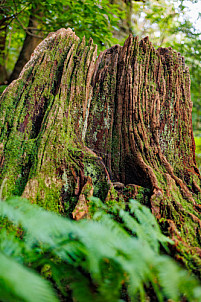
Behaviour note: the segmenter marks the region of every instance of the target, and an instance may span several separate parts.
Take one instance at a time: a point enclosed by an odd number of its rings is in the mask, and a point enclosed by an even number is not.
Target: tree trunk
[[[120,1],[116,0],[110,0],[110,3],[119,5],[120,9],[124,12],[125,16],[124,18],[120,19],[118,26],[118,29],[114,29],[113,34],[114,37],[120,41],[124,41],[127,36],[131,33],[133,33],[132,26],[132,20],[131,22],[133,10],[132,9],[132,1],[130,0],[124,0]],[[138,3],[139,0],[137,0]]]
[[[190,98],[190,79],[188,70],[181,55],[168,48],[155,49],[146,37],[140,42],[130,34],[123,47],[117,45],[101,53],[95,63],[96,47],[90,39],[87,46],[84,39],[81,42],[71,30],[62,29],[49,35],[36,49],[30,60],[24,68],[18,80],[13,82],[2,95],[0,105],[0,126],[1,132],[0,159],[2,191],[3,199],[13,194],[26,196],[30,201],[52,210],[62,212],[66,215],[72,215],[76,220],[88,215],[87,199],[93,194],[103,200],[136,198],[149,206],[161,225],[163,232],[174,240],[175,244],[171,251],[175,258],[201,277],[201,234],[200,175],[195,162],[195,146],[193,137],[191,116],[192,104]]]
[[[7,74],[5,66],[5,53],[6,39],[7,31],[8,21],[7,19],[3,17],[4,15],[4,11],[1,7],[0,9],[0,15],[2,15],[2,18],[0,21],[0,85],[5,83],[3,82],[5,82],[7,78]]]
[[[40,18],[41,17],[39,11],[38,13],[38,8],[32,8],[29,19],[28,29],[26,33],[25,39],[21,50],[18,59],[12,72],[9,78],[8,82],[11,83],[11,82],[19,77],[20,73],[25,65],[29,60],[31,56],[31,55],[36,47],[41,41],[42,40],[41,38],[36,30],[38,27],[38,18]]]
[[[0,84],[2,84],[6,81],[7,75],[6,69],[5,66],[5,50],[6,34],[6,27],[4,30],[0,30]]]

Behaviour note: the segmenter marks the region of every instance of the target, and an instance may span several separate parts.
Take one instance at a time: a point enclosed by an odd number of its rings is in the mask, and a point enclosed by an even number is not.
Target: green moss
[[[150,198],[151,190],[147,188],[141,187],[138,190],[138,192],[135,198],[137,201],[144,205],[149,206],[150,206]]]
[[[61,184],[60,186],[52,180],[47,186],[47,182],[46,180],[41,178],[38,184],[38,187],[35,188],[36,192],[33,199],[31,197],[29,198],[32,203],[35,203],[42,207],[46,209],[54,212],[59,213],[63,212],[64,210],[63,206],[61,202]]]
[[[84,174],[91,177],[93,182],[94,191],[93,195],[96,197],[98,197],[102,200],[105,200],[107,193],[109,189],[109,185],[106,178],[105,173],[105,171],[99,159],[95,157],[96,158],[85,157],[84,162]]]

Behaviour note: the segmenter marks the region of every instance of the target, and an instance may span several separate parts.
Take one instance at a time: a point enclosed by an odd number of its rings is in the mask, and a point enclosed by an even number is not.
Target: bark
[[[36,47],[42,40],[40,36],[38,35],[37,37],[38,32],[34,30],[38,28],[38,18],[40,18],[42,13],[38,12],[38,8],[33,8],[31,11],[29,19],[28,29],[26,33],[25,39],[21,50],[18,59],[12,72],[8,80],[9,84],[10,83],[19,77],[20,73],[25,65],[29,60],[31,56],[31,55]]]
[[[2,19],[0,21],[0,84],[2,84],[6,81],[7,77],[7,74],[5,66],[5,51],[6,39],[7,31],[8,21],[7,19],[2,17]],[[4,9],[0,8],[0,14],[3,16],[4,11],[2,10]]]
[[[5,50],[6,34],[6,28],[2,29],[0,29],[0,84],[2,84],[6,81],[7,75],[6,69],[5,66]]]
[[[190,97],[190,78],[188,69],[184,63],[184,58],[170,48],[160,48],[156,51],[147,38],[139,42],[137,38],[130,36],[122,47],[116,46],[100,54],[96,64],[92,82],[94,89],[88,124],[87,145],[97,154],[102,157],[113,180],[126,184],[134,184],[150,189],[150,195],[148,204],[164,230],[175,240],[175,256],[180,259],[197,272],[196,267],[200,266],[201,209],[200,200],[200,175],[195,162],[195,145],[193,137],[191,114],[192,104]]]
[[[130,34],[123,47],[117,45],[101,53],[95,63],[96,48],[91,40],[86,44],[84,38],[81,42],[71,30],[62,29],[49,35],[36,49],[30,60],[24,68],[18,80],[12,82],[3,94],[0,103],[0,127],[1,131],[0,151],[1,183],[6,184],[1,188],[4,199],[13,194],[26,196],[30,201],[52,210],[62,212],[66,215],[72,215],[75,220],[88,216],[88,200],[91,195],[98,196],[103,200],[137,198],[148,205],[159,222],[164,232],[174,240],[175,244],[171,250],[174,257],[200,276],[201,234],[200,175],[195,162],[195,147],[192,129],[190,90],[190,79],[189,72],[181,55],[168,48],[155,49],[147,38],[139,41]]]

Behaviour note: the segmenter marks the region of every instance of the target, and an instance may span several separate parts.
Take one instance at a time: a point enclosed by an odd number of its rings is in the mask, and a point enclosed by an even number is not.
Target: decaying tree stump
[[[36,49],[17,80],[12,82],[4,92],[0,102],[0,157],[1,183],[5,183],[2,189],[3,199],[13,194],[26,196],[30,201],[52,210],[63,212],[67,215],[71,214],[76,219],[87,217],[87,199],[93,194],[103,199],[136,197],[144,199],[158,220],[165,234],[169,235],[175,242],[172,252],[174,256],[201,277],[201,201],[200,176],[195,160],[195,145],[193,137],[191,116],[192,104],[190,98],[190,78],[188,70],[181,55],[170,48],[160,48],[156,51],[147,38],[139,41],[137,37],[129,36],[123,47],[117,45],[101,53],[96,61],[96,48],[91,39],[87,45],[84,39],[80,41],[70,29],[62,29],[54,33],[50,34]],[[123,193],[125,186],[127,194]]]

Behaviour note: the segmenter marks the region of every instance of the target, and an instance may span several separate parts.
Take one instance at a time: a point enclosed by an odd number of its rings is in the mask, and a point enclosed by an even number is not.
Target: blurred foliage
[[[196,153],[199,153],[197,154],[201,153],[201,136],[199,137],[195,137],[194,140],[195,138],[196,149]]]
[[[44,1],[32,0],[1,0],[0,9],[1,13],[0,18],[0,31],[6,30],[7,34],[5,54],[6,52],[6,58],[4,63],[9,73],[11,73],[22,45],[25,37],[25,33],[30,33],[30,29],[36,35],[44,38],[49,33],[57,30],[63,27],[71,27],[81,39],[84,35],[88,41],[90,36],[98,46],[100,52],[105,47],[117,42],[112,33],[114,29],[114,27],[118,25],[118,20],[124,17],[124,12],[119,10],[119,6],[115,4],[110,4],[109,0],[94,0],[79,0],[75,1],[67,0],[50,0]],[[34,9],[39,26],[34,29],[28,27],[29,18]]]
[[[16,197],[5,201],[0,201],[0,217],[13,223],[16,227],[21,229],[20,237],[11,231],[3,225],[0,230],[0,300],[12,302],[23,301],[27,302],[38,301],[43,302],[66,301],[91,302],[149,301],[201,301],[201,287],[198,281],[186,271],[178,266],[171,258],[161,253],[161,247],[167,250],[172,241],[162,234],[155,218],[151,213],[149,209],[134,200],[129,201],[127,212],[117,204],[112,204],[109,208],[96,198],[91,200],[91,220],[83,220],[76,222],[47,211],[35,205],[30,204],[27,200]]]
[[[200,172],[201,174],[201,136],[197,137],[194,137],[196,146],[195,154],[196,158],[196,162]]]
[[[8,85],[0,85],[0,95],[1,95],[7,86]]]

